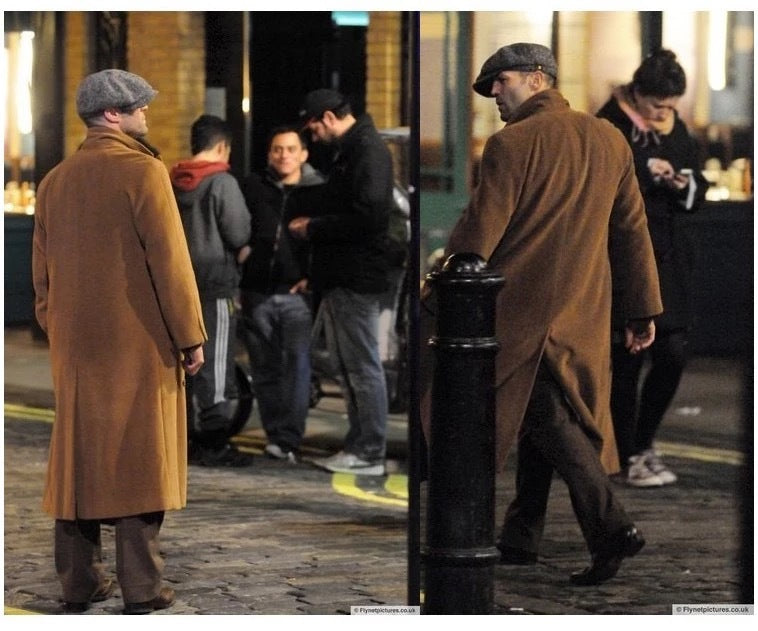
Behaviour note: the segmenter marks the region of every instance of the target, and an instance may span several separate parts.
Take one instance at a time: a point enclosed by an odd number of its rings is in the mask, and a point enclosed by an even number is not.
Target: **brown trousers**
[[[544,364],[540,364],[519,437],[516,482],[516,496],[507,510],[499,544],[537,554],[544,529],[548,498],[554,471],[558,472],[567,485],[575,515],[591,555],[603,548],[609,538],[619,530],[630,526],[632,522],[613,492],[611,482],[601,465],[597,449],[577,420],[560,387]]]
[[[147,602],[159,595],[164,564],[159,551],[159,533],[164,517],[164,511],[114,519],[115,529],[116,561],[117,577],[125,603]],[[105,579],[101,545],[101,520],[55,520],[55,568],[62,585],[64,602],[87,602]]]

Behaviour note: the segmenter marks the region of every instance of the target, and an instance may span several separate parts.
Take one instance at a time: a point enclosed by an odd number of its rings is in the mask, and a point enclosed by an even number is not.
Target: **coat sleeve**
[[[136,228],[144,249],[146,262],[152,281],[154,291],[170,336],[178,350],[198,345],[208,340],[203,321],[199,295],[192,267],[188,248],[178,209],[167,171],[161,162],[151,159],[147,165],[136,194],[134,215]]]
[[[42,181],[37,196],[37,207],[35,215],[32,248],[32,273],[35,296],[35,316],[42,330],[47,334],[48,328],[47,318],[48,304],[49,279],[47,267],[46,242],[47,242],[43,208],[46,201],[46,182]]]
[[[251,225],[250,214],[241,190],[234,176],[227,174],[228,176],[221,179],[217,223],[222,239],[229,250],[236,251],[249,241],[251,234]]]
[[[644,202],[639,188],[630,154],[627,166],[622,175],[610,218],[609,235],[609,250],[614,286],[614,294],[618,297],[617,308],[621,309],[623,320],[661,315],[663,309],[660,293],[658,274],[647,224]],[[632,154],[624,140],[623,146],[627,153]]]
[[[511,167],[511,161],[516,158],[510,155],[502,134],[495,134],[486,142],[481,161],[479,180],[468,206],[452,230],[447,244],[445,258],[455,253],[471,252],[489,260],[503,236],[512,218],[521,188],[520,174],[522,169]]]

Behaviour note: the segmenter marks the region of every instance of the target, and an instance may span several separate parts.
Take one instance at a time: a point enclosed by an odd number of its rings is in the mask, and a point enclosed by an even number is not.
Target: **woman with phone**
[[[618,450],[623,469],[617,480],[636,487],[658,487],[676,482],[677,477],[662,461],[653,444],[656,432],[677,390],[687,359],[687,334],[692,322],[689,305],[691,290],[691,252],[681,225],[682,214],[694,212],[705,197],[707,185],[698,165],[696,146],[676,108],[686,88],[686,76],[673,51],[661,49],[648,56],[636,70],[630,83],[618,87],[596,115],[613,123],[625,136],[633,152],[637,177],[645,203],[647,219],[659,273],[664,312],[656,321],[656,341],[644,353],[630,354],[624,346],[623,332],[626,321],[622,305],[615,300],[612,315],[613,325],[611,406]],[[640,390],[639,383],[645,360],[650,360],[650,368]]]

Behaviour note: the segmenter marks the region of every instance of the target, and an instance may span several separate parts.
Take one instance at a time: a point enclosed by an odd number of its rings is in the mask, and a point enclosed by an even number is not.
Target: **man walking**
[[[499,543],[502,564],[536,564],[553,472],[557,471],[568,486],[575,513],[593,560],[588,568],[571,576],[572,584],[593,585],[615,576],[624,558],[636,554],[645,542],[613,493],[607,472],[618,468],[609,407],[611,268],[617,275],[627,325],[626,345],[633,354],[650,345],[655,337],[652,317],[662,312],[656,268],[631,153],[623,136],[606,121],[572,110],[554,85],[558,67],[550,50],[538,44],[520,43],[500,48],[484,64],[473,88],[481,96],[493,98],[506,126],[487,140],[482,157],[479,180],[469,205],[451,233],[446,254],[469,251],[480,255],[506,279],[497,301],[497,336],[501,349],[496,360],[497,450],[498,467],[502,468],[510,445],[518,438],[516,496],[507,511]]]
[[[391,156],[368,114],[354,116],[349,102],[340,92],[321,88],[307,94],[299,116],[315,141],[336,145],[337,153],[328,177],[323,201],[306,216],[294,218],[289,227],[295,237],[308,240],[312,247],[311,285],[320,298],[318,317],[323,320],[328,352],[338,371],[348,414],[349,428],[342,451],[315,463],[330,471],[380,476],[385,474],[386,429],[388,405],[385,378],[378,345],[379,299],[388,286],[387,236],[393,184]]]
[[[199,290],[204,318],[210,336],[205,353],[206,362],[199,372],[187,382],[189,416],[192,428],[190,449],[191,461],[203,466],[246,466],[252,463],[252,456],[240,452],[230,441],[234,415],[239,404],[235,368],[235,347],[237,316],[235,303],[240,275],[238,270],[239,264],[248,251],[246,247],[251,231],[248,211],[237,180],[229,173],[232,133],[226,122],[215,116],[203,114],[191,126],[191,159],[179,163],[172,168],[170,174],[182,221]]]
[[[240,283],[244,333],[261,421],[267,437],[264,453],[272,458],[295,463],[304,432],[309,407],[311,379],[310,351],[312,314],[307,294],[307,281],[309,250],[307,242],[294,239],[286,227],[298,208],[305,203],[304,196],[324,182],[323,177],[307,162],[308,151],[297,127],[276,127],[270,134],[267,150],[268,167],[262,175],[252,174],[245,185],[245,195],[251,216],[252,238],[250,243],[252,254],[246,261]]]
[[[165,511],[186,506],[186,421],[184,374],[194,375],[203,364],[202,344],[206,339],[199,299],[187,247],[166,168],[143,138],[148,131],[145,113],[156,92],[142,77],[120,70],[105,70],[84,77],[76,96],[77,111],[87,126],[87,136],[77,152],[54,168],[42,181],[38,191],[33,242],[33,271],[37,321],[49,337],[56,406],[42,508],[55,518],[55,567],[62,585],[65,612],[84,612],[92,602],[110,598],[114,586],[102,569],[100,522],[115,523],[117,577],[128,614],[142,614],[169,607],[174,601],[174,590],[161,586],[164,563],[159,550],[159,532]]]

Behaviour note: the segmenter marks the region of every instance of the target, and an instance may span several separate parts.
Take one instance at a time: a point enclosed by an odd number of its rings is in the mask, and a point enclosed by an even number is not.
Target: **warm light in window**
[[[29,31],[25,31],[21,33],[19,45],[19,59],[16,88],[16,93],[17,121],[18,129],[21,134],[28,134],[32,132],[31,92],[32,75],[33,47],[32,40],[35,34]]]
[[[8,87],[6,81],[0,79],[0,83],[2,86],[2,105],[0,105],[0,111],[2,115],[2,124],[4,131],[5,138],[7,139],[8,135],[8,119],[6,111],[8,104]],[[8,77],[8,71],[9,67],[8,58],[8,48],[3,48],[2,59],[0,63],[0,77]]]
[[[709,16],[708,61],[708,78],[711,89],[716,91],[723,90],[726,86],[726,60],[727,38],[727,18],[728,12],[724,11],[710,11]]]

